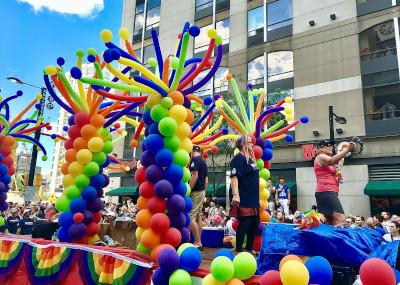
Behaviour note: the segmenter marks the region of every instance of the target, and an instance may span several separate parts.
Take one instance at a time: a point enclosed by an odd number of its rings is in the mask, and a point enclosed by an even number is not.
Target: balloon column
[[[17,91],[16,95],[5,98],[0,104],[0,110],[5,110],[5,114],[0,116],[0,199],[0,211],[5,211],[8,207],[8,203],[6,202],[9,185],[11,181],[11,177],[15,172],[14,161],[11,155],[12,153],[17,147],[17,142],[26,142],[35,145],[39,150],[43,152],[42,160],[47,160],[46,150],[41,143],[32,137],[30,135],[43,128],[51,131],[51,127],[49,123],[42,123],[43,119],[41,116],[38,120],[37,117],[40,107],[39,102],[43,95],[39,94],[15,117],[11,121],[10,116],[10,107],[9,105],[12,100],[20,99],[23,95],[23,91]],[[33,106],[36,110],[31,114],[29,118],[21,120]]]

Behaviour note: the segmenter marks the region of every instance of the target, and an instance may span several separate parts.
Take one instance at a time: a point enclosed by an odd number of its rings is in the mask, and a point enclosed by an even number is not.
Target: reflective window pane
[[[136,4],[135,14],[143,13],[144,11],[145,1],[137,1]]]
[[[211,0],[196,0],[196,10],[203,9],[209,7],[213,5],[213,1]]]
[[[279,80],[287,78],[293,77],[293,52],[289,51],[281,51],[268,54],[268,82]]]
[[[264,55],[261,56],[256,58],[252,60],[248,63],[248,82],[250,82],[254,85],[264,84]]]
[[[292,14],[292,0],[280,0],[269,3],[267,9],[268,13],[267,14],[268,27],[268,31],[276,29],[291,24]]]
[[[263,6],[256,8],[248,11],[248,37],[255,36],[257,33],[256,29],[263,29],[264,25],[264,11]]]
[[[197,91],[195,92],[196,96],[211,96],[212,94],[212,84],[211,79]],[[194,84],[198,83],[200,81],[204,78],[204,76],[208,74],[209,70],[209,69],[202,71],[193,81]]]
[[[221,35],[222,39],[222,44],[224,45],[229,43],[229,39],[230,31],[229,32],[230,19],[228,18],[226,19],[225,19],[216,23],[216,29],[218,34]]]
[[[144,55],[143,64],[147,64],[148,59],[151,57],[155,57],[155,54],[154,47],[155,46],[152,45],[144,47]]]
[[[207,34],[208,30],[213,27],[211,26],[213,25],[209,25],[200,28],[200,32],[199,36],[196,37],[194,41],[194,53],[196,53],[207,50],[208,49],[208,45],[210,40]]]
[[[148,0],[147,3],[147,8],[148,10],[161,5],[161,1],[159,0]]]
[[[134,31],[134,35],[141,34],[144,24],[144,15],[142,12],[141,14],[137,14],[135,17]]]
[[[159,26],[160,18],[160,6],[158,6],[147,11],[146,26],[146,30],[151,30],[149,29],[157,27]]]
[[[224,67],[220,66],[214,76],[214,92],[216,93],[220,93],[226,91],[228,91],[228,82],[226,79],[226,75],[227,75],[229,71],[227,67]]]

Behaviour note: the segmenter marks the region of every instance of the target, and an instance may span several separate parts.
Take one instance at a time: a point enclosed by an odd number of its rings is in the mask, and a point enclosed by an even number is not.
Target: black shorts
[[[318,212],[322,213],[325,217],[330,217],[333,212],[344,214],[344,210],[343,209],[340,201],[338,197],[338,193],[334,191],[329,191],[325,192],[316,192],[315,195],[317,204]]]

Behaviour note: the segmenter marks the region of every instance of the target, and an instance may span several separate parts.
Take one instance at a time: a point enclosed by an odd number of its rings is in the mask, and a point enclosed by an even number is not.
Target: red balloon
[[[174,248],[178,247],[181,241],[181,235],[180,231],[175,228],[169,228],[167,232],[162,236],[161,241],[162,244],[169,244],[173,246]]]
[[[238,219],[234,219],[233,224],[232,222],[232,227],[236,232],[239,224],[239,220]]]
[[[72,242],[76,243],[83,244],[88,244],[88,236],[85,236],[79,240],[75,240]]]
[[[11,175],[15,174],[15,168],[12,166],[8,168],[8,174]]]
[[[202,157],[205,159],[207,159],[209,156],[207,152],[203,152],[205,153],[202,153]]]
[[[79,223],[83,222],[84,218],[84,217],[82,213],[76,213],[73,215],[73,219],[75,223]]]
[[[115,123],[114,126],[114,128],[119,129],[121,125],[119,124],[121,123]]]
[[[86,235],[90,237],[94,235],[99,233],[100,231],[100,224],[92,222],[88,225],[87,226],[87,230]]]
[[[70,126],[67,133],[68,133],[68,136],[73,140],[81,136],[80,129],[77,125],[72,125],[74,126]]]
[[[73,140],[71,139],[67,139],[64,144],[65,149],[68,149],[66,150],[73,148]]]
[[[254,241],[253,248],[255,250],[259,252],[261,247],[262,240],[262,236],[260,235],[258,236],[256,236]]]
[[[100,222],[102,217],[102,213],[100,212],[94,212],[93,215],[93,223],[98,223]]]
[[[167,215],[166,215],[162,213],[157,213],[153,215],[150,221],[150,226],[152,230],[156,233],[161,234],[163,234],[167,232],[170,226],[170,221]]]
[[[364,285],[392,285],[396,284],[396,280],[395,275],[393,270],[390,266],[385,260],[378,258],[370,258],[362,263],[359,271],[361,280]]]
[[[148,207],[149,211],[153,214],[160,213],[164,213],[166,209],[166,204],[165,200],[160,198],[156,196],[154,196],[148,200]]]
[[[279,271],[275,270],[272,270],[265,272],[261,277],[259,281],[260,281],[260,285],[283,285],[280,278],[280,274]]]
[[[269,169],[270,169],[270,162],[268,161],[264,161],[264,168]]]
[[[81,127],[86,124],[88,124],[90,123],[90,119],[89,114],[85,113],[86,112],[83,112],[75,114],[74,119],[75,124],[79,127]]]
[[[7,156],[11,154],[11,149],[10,147],[2,146],[0,148],[0,153],[4,156],[2,157]]]
[[[213,154],[217,154],[218,152],[218,147],[214,145],[212,146],[211,147],[211,151]]]
[[[139,192],[140,196],[142,196],[146,198],[152,198],[154,195],[154,184],[150,182],[146,181],[144,181],[139,187]]]
[[[258,159],[262,157],[263,152],[262,148],[256,145],[254,145],[253,148],[254,155],[256,159]]]
[[[12,156],[5,156],[7,157],[3,157],[2,164],[4,164],[8,166],[9,168],[13,166],[14,164],[14,162],[12,158],[10,157]]]
[[[256,143],[256,137],[253,135],[249,136],[251,137],[251,141],[254,146]]]
[[[144,167],[137,169],[135,173],[135,179],[138,184],[140,184],[146,181],[146,178],[145,174],[146,168]]]

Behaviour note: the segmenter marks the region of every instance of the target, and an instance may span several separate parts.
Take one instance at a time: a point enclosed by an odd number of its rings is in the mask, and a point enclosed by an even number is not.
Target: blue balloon
[[[263,151],[262,158],[264,161],[268,161],[272,159],[273,157],[273,153],[271,149],[269,148],[264,148]]]
[[[153,164],[155,164],[155,159],[153,154],[149,151],[144,151],[141,156],[140,161],[143,166],[147,168],[148,167]]]
[[[97,197],[97,193],[96,188],[95,188],[92,186],[88,186],[82,189],[81,194],[82,198],[88,201],[92,201],[93,200]]]
[[[105,179],[103,174],[96,174],[96,175],[91,177],[90,180],[90,185],[97,189],[103,188],[105,185]]]
[[[160,134],[158,127],[158,124],[157,123],[153,123],[148,127],[149,133],[150,134]]]
[[[168,210],[171,215],[176,215],[184,211],[185,207],[185,200],[182,196],[174,194],[167,200],[167,206]],[[184,222],[183,224],[185,224]]]
[[[177,194],[184,197],[186,193],[187,189],[186,184],[184,182],[180,181],[179,184],[174,186],[173,190],[173,194]]]
[[[273,145],[271,141],[269,140],[265,140],[265,148],[267,148],[272,149],[273,147]]]
[[[5,189],[5,184],[4,183],[0,181],[0,192],[3,192]]]
[[[73,214],[69,211],[67,212],[63,212],[59,217],[58,222],[61,227],[67,229],[74,223],[73,218]]]
[[[74,117],[74,115],[71,115],[68,119],[68,125],[71,126],[75,124]]]
[[[309,118],[306,116],[304,116],[300,118],[301,123],[305,124],[309,122]]]
[[[171,166],[167,168],[164,172],[164,177],[169,181],[175,186],[179,184],[181,181],[183,177],[183,172],[182,167],[172,164]],[[186,189],[185,192],[186,194]]]
[[[76,213],[79,212],[83,213],[85,211],[86,207],[86,201],[81,198],[75,198],[77,199],[73,199],[70,204],[70,209],[72,213]]]
[[[394,269],[393,270],[395,274],[396,282],[396,284],[400,283],[400,272],[398,270]]]
[[[148,111],[150,110],[146,111],[143,113],[143,117],[142,117],[144,121],[144,122],[147,126],[151,126],[150,125],[155,122],[154,121],[151,117],[150,115],[150,111]]]
[[[164,138],[160,135],[152,134],[145,139],[144,143],[147,150],[154,154],[155,154],[159,151],[164,148],[163,139]]]
[[[189,213],[185,213],[186,220],[185,225],[185,227],[189,227],[191,219]]]
[[[185,201],[185,207],[184,212],[187,213],[191,211],[193,206],[192,201],[192,199],[190,197],[186,196],[184,197]],[[185,188],[186,190],[186,186],[185,184]]]
[[[78,223],[70,226],[69,230],[68,228],[68,233],[71,239],[74,240],[78,240],[84,237],[86,233],[87,229],[86,225],[83,223]]]
[[[200,251],[195,247],[190,246],[181,252],[180,257],[180,268],[185,270],[189,272],[193,272],[197,270],[199,267],[202,261],[202,257]]]
[[[0,155],[0,161],[4,160],[3,159],[3,155],[1,153]]]
[[[214,258],[214,259],[218,257],[219,256],[223,256],[227,257],[231,260],[233,261],[234,257],[235,257],[232,251],[228,249],[224,248],[223,248],[219,250],[215,253]]]
[[[59,241],[64,242],[72,242],[72,240],[70,236],[69,237],[68,229],[63,227],[60,227],[57,232],[57,236],[59,240]]]
[[[174,155],[173,154],[170,150],[166,149],[162,149],[156,154],[155,159],[156,164],[160,167],[169,167],[172,163],[174,159]]]
[[[309,258],[305,264],[309,272],[310,277],[309,284],[312,284],[327,285],[331,284],[333,277],[333,273],[332,268],[328,260],[323,257],[319,256],[315,256],[310,258]]]
[[[161,268],[159,268],[155,270],[152,276],[152,280],[154,285],[169,285],[169,280],[170,274],[165,273]]]
[[[11,176],[7,174],[5,174],[5,175],[0,178],[0,179],[3,183],[7,185],[8,184],[11,182]]]
[[[285,139],[287,143],[288,142],[293,142],[294,138],[290,135],[286,135]]]
[[[147,137],[150,135],[149,128],[146,128],[144,132],[144,136]]]

